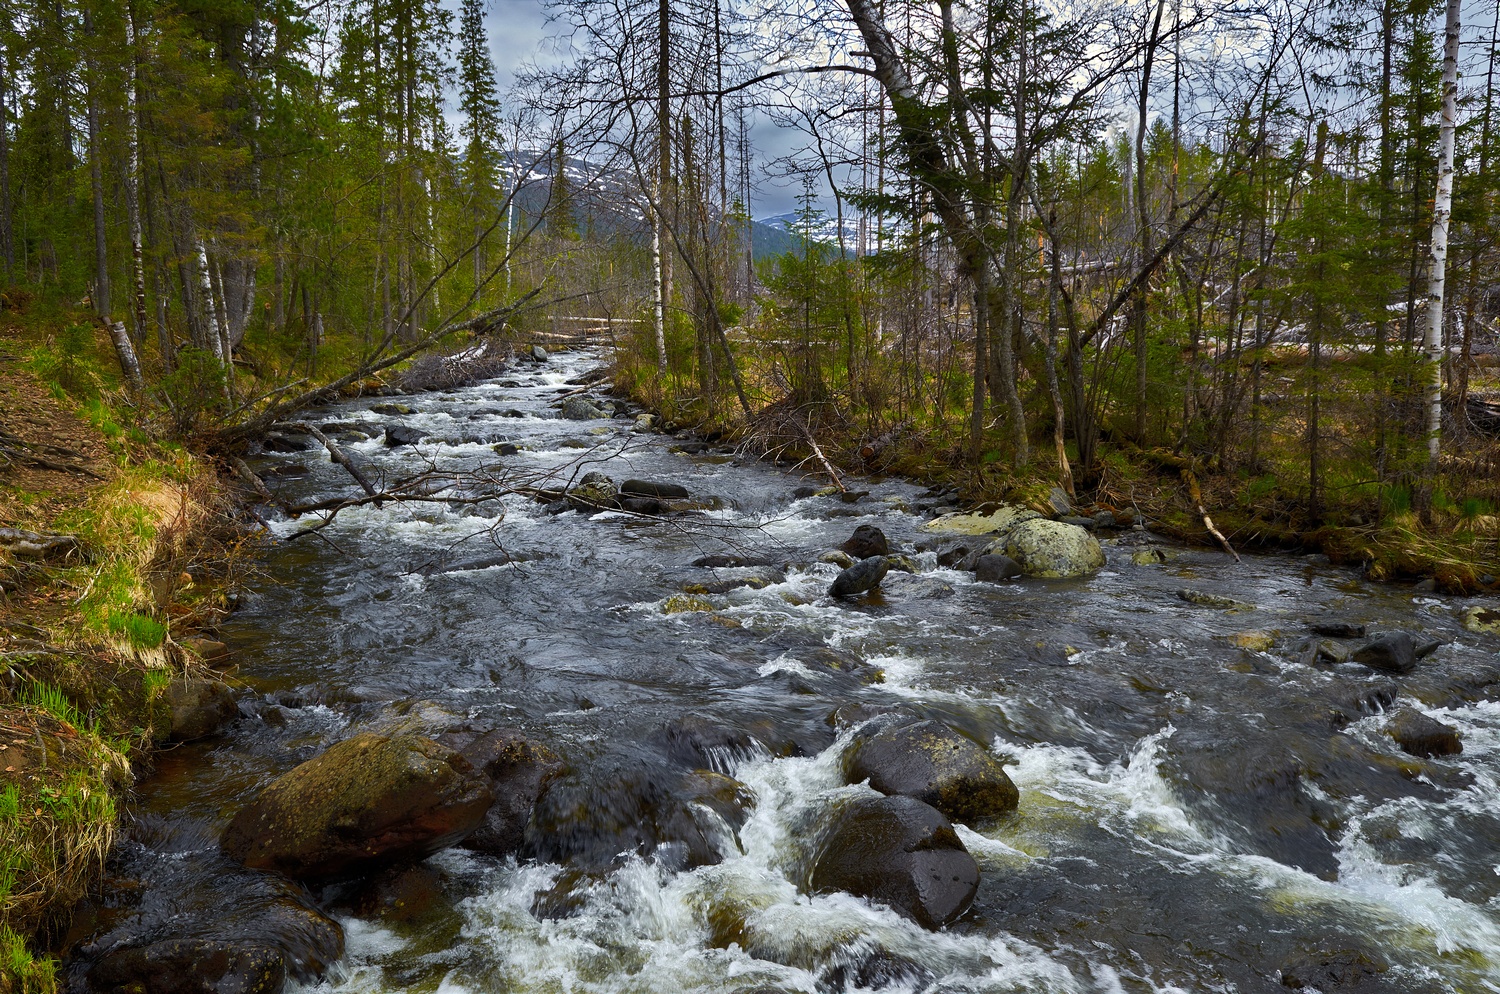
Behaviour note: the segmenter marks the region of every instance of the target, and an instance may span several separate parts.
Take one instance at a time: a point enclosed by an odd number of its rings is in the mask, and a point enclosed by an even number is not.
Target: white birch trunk
[[[662,254],[662,222],[659,184],[653,198],[653,218],[651,252],[654,293],[653,311],[654,331],[659,376],[661,389],[665,390],[668,369],[665,336],[665,290]]]
[[[206,322],[206,332],[205,337],[215,358],[221,362],[226,360],[218,323],[208,256],[205,244],[200,240],[197,244],[197,253],[202,311]]]
[[[1443,73],[1440,142],[1437,185],[1434,197],[1434,212],[1429,261],[1428,303],[1425,340],[1424,344],[1429,364],[1425,394],[1429,461],[1435,465],[1440,452],[1441,435],[1443,362],[1445,353],[1443,323],[1445,271],[1454,174],[1457,74],[1461,13],[1461,0],[1447,0]]]
[[[125,24],[130,63],[129,91],[125,100],[127,154],[125,192],[131,248],[132,310],[136,342],[145,342],[147,318],[139,176],[140,166],[138,119],[139,95],[139,66],[134,9],[133,4],[126,12]]]

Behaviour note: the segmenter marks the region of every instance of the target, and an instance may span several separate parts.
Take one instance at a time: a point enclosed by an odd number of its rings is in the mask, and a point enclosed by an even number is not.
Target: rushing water
[[[1166,563],[1134,564],[1139,531],[1104,541],[1109,565],[1088,580],[987,584],[938,564],[922,526],[940,500],[903,481],[861,481],[859,502],[792,495],[813,480],[720,453],[681,454],[671,438],[631,433],[629,421],[557,421],[550,405],[601,357],[578,352],[474,388],[404,399],[417,413],[376,417],[363,401],[320,412],[330,422],[404,423],[455,443],[388,449],[377,437],[345,449],[387,480],[423,468],[580,476],[586,471],[682,483],[714,506],[699,514],[647,522],[617,513],[553,515],[521,495],[478,504],[407,503],[349,509],[320,534],[287,541],[309,521],[277,521],[262,575],[224,630],[246,687],[242,718],[222,738],[169,753],[142,789],[123,874],[159,881],[226,871],[212,840],[241,802],[267,780],[361,728],[382,727],[409,701],[522,731],[565,757],[572,787],[605,806],[666,772],[711,766],[747,785],[756,801],[743,826],[709,825],[721,862],[686,870],[673,853],[502,861],[455,849],[429,859],[441,894],[419,914],[355,914],[338,888],[323,894],[346,929],[346,955],[314,989],[321,992],[762,992],[829,991],[1244,992],[1280,990],[1283,969],[1337,990],[1500,992],[1500,712],[1498,643],[1457,625],[1460,601],[1367,582],[1316,557],[1227,557],[1212,551],[1170,549]],[[833,798],[869,790],[843,784],[830,712],[848,701],[906,705],[992,746],[1021,790],[1020,812],[986,833],[958,830],[984,873],[973,910],[937,934],[851,895],[806,896],[797,886],[808,836]],[[1309,620],[1332,618],[1439,637],[1445,644],[1412,675],[1393,680],[1354,664],[1312,667],[1295,660]],[[842,604],[823,595],[838,568],[816,560],[867,522],[918,558],[920,574],[890,573],[881,595]],[[709,596],[713,612],[666,613],[667,600],[713,571],[688,566],[696,557],[728,551],[791,563],[784,582]],[[1392,704],[1413,705],[1462,730],[1463,755],[1432,761],[1406,756],[1381,729]],[[306,462],[311,475],[281,485],[296,500],[352,491],[341,469],[310,453],[265,458],[262,467]],[[807,663],[820,645],[856,653],[885,672],[876,684]],[[1184,586],[1250,603],[1239,611],[1196,607],[1175,596]],[[1276,636],[1268,652],[1236,648],[1229,637],[1254,628]],[[523,451],[503,458],[468,436],[515,441]]]

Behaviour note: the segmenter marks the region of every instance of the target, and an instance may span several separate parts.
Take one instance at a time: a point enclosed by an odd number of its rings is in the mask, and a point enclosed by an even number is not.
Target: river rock
[[[1077,526],[1038,518],[1022,522],[1005,534],[1002,551],[1020,565],[1025,575],[1036,577],[1072,577],[1086,575],[1105,565],[1105,558],[1099,543],[1089,532]]]
[[[372,413],[385,416],[404,416],[416,413],[415,409],[406,404],[389,402],[374,405],[368,409]]]
[[[225,852],[251,868],[277,871],[297,879],[332,878],[403,860],[417,860],[462,840],[479,827],[494,798],[489,786],[475,775],[472,765],[453,750],[428,738],[406,734],[387,736],[361,732],[276,779],[234,817],[220,841]]]
[[[397,447],[415,445],[421,442],[426,434],[418,429],[410,427],[397,425],[387,425],[384,432],[384,439],[386,447]]]
[[[239,716],[235,694],[226,684],[219,680],[197,678],[172,679],[163,694],[170,711],[170,729],[167,740],[174,742],[190,741],[212,735]]]
[[[899,553],[885,556],[889,569],[908,574],[918,574],[922,571],[920,563],[911,556]]]
[[[1500,635],[1500,608],[1486,606],[1474,605],[1464,609],[1462,616],[1462,623],[1464,628],[1472,632],[1483,634]]]
[[[565,763],[546,746],[532,741],[517,731],[505,729],[478,730],[458,729],[439,734],[435,741],[458,752],[488,784],[495,799],[477,829],[462,843],[465,848],[500,856],[518,853],[524,845],[526,827],[530,822],[534,806],[546,784],[565,772]]]
[[[770,586],[786,582],[786,573],[769,566],[755,566],[727,569],[717,572],[714,579],[698,581],[687,584],[682,588],[685,594],[718,595],[746,587],[757,590]]]
[[[545,363],[549,361],[549,354],[545,348],[539,344],[531,346],[529,353],[531,360],[538,363]]]
[[[1330,639],[1307,639],[1298,647],[1297,660],[1304,665],[1315,665],[1319,663],[1326,663],[1337,665],[1349,661],[1351,651],[1339,643]]]
[[[1458,730],[1413,708],[1400,708],[1388,719],[1384,731],[1407,753],[1426,758],[1461,754],[1463,748]]]
[[[1039,513],[1029,508],[1010,505],[1002,505],[990,513],[952,513],[940,515],[922,526],[923,530],[929,532],[969,535],[981,535],[1003,532],[1021,523],[1042,517]]]
[[[835,579],[829,589],[829,595],[838,598],[848,598],[873,589],[878,586],[890,568],[884,557],[871,557],[843,570]]]
[[[1070,516],[1074,513],[1071,500],[1067,493],[1063,488],[1055,486],[1050,489],[1047,499],[1048,504],[1057,516]]]
[[[609,418],[609,414],[600,407],[581,395],[565,398],[560,407],[559,417],[568,420],[593,420]]]
[[[830,550],[821,554],[816,561],[838,566],[841,570],[850,568],[856,564],[857,560],[852,556],[841,550]]]
[[[867,524],[862,524],[857,527],[851,537],[839,546],[840,550],[859,560],[867,559],[872,557],[889,555],[890,551],[888,540],[880,528]]]
[[[973,562],[976,581],[995,583],[1022,576],[1023,571],[1019,563],[1005,555],[985,554],[977,557]]]
[[[605,474],[595,471],[584,475],[578,486],[568,491],[567,500],[574,508],[585,513],[590,513],[618,507],[618,491],[613,481]]]
[[[1176,592],[1176,596],[1183,601],[1200,606],[1225,609],[1236,609],[1240,610],[1253,609],[1254,605],[1225,596],[1189,589],[1181,589]]]
[[[280,994],[287,980],[286,963],[278,951],[266,945],[207,939],[168,939],[147,945],[114,952],[100,960],[88,973],[89,987],[103,994],[217,994],[222,991],[237,994]]]
[[[1378,671],[1396,674],[1410,673],[1416,666],[1417,660],[1414,638],[1404,632],[1391,632],[1377,637],[1354,651],[1351,658],[1355,661]]]
[[[811,893],[847,892],[885,905],[933,930],[953,922],[969,908],[978,890],[979,870],[946,817],[932,807],[913,798],[901,796],[877,797],[863,796],[844,803],[835,812],[828,827],[821,833],[807,884]]]
[[[1319,621],[1311,623],[1309,627],[1314,633],[1332,638],[1340,638],[1349,639],[1366,637],[1366,628],[1365,624],[1335,621]]]
[[[619,491],[622,496],[653,498],[660,500],[669,500],[686,499],[690,497],[688,489],[678,484],[634,479],[629,479],[620,484]]]
[[[309,451],[317,445],[309,435],[299,433],[295,434],[270,430],[261,440],[261,448],[263,452],[284,454]]]
[[[985,749],[939,722],[929,720],[910,723],[877,720],[858,732],[842,763],[847,782],[854,783],[868,781],[871,787],[884,794],[913,797],[938,809],[948,818],[966,824],[982,824],[1015,811],[1020,795],[999,762]]]
[[[643,497],[620,496],[617,501],[619,509],[630,514],[649,516],[660,516],[669,509],[658,499]]]

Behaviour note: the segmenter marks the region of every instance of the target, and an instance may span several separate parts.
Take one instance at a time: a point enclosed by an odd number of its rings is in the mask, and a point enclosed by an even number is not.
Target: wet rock
[[[841,569],[847,569],[855,565],[857,561],[854,557],[840,550],[830,550],[818,556],[818,562],[826,563],[837,566]]]
[[[828,646],[818,646],[793,650],[792,654],[796,660],[811,669],[855,677],[865,683],[876,683],[884,680],[884,671],[870,663],[857,653]]]
[[[519,454],[522,450],[518,444],[510,442],[502,442],[492,446],[492,450],[497,454],[503,456],[513,456]]]
[[[1408,673],[1415,669],[1417,661],[1414,639],[1406,632],[1392,632],[1377,637],[1354,651],[1351,658],[1355,661],[1378,671],[1396,674]]]
[[[277,994],[284,988],[287,978],[285,961],[278,951],[268,946],[252,943],[238,943],[231,940],[169,939],[113,953],[100,960],[88,974],[89,987],[101,994],[219,994],[224,991],[239,994]]]
[[[938,553],[937,561],[939,566],[947,568],[957,567],[975,552],[968,544],[959,543],[948,547]]]
[[[641,413],[636,416],[632,425],[632,430],[637,433],[645,434],[654,432],[656,427],[656,417],[649,413]]]
[[[952,513],[940,515],[922,526],[924,531],[966,535],[983,535],[1003,532],[1021,523],[1042,517],[1039,513],[1029,508],[1001,504],[996,510],[988,513]]]
[[[622,496],[653,498],[660,500],[688,499],[690,495],[688,489],[678,484],[634,479],[629,479],[620,484],[619,491]]]
[[[213,735],[239,716],[234,692],[223,681],[198,678],[172,679],[165,689],[164,696],[170,710],[170,728],[168,739],[173,742],[185,742]]]
[[[707,568],[730,568],[764,566],[771,565],[771,560],[765,556],[710,555],[694,560],[690,565],[694,567]]]
[[[359,733],[277,779],[237,813],[220,840],[225,852],[249,867],[277,871],[298,879],[318,879],[347,875],[374,865],[419,859],[462,840],[478,828],[494,798],[489,786],[475,775],[472,766],[455,751],[428,738],[404,734],[389,736]]]
[[[293,453],[309,451],[318,445],[310,436],[299,433],[295,434],[276,431],[266,432],[261,441],[262,451],[270,453]]]
[[[1348,639],[1363,638],[1367,632],[1365,624],[1334,621],[1312,622],[1309,626],[1314,633],[1333,638],[1343,638]]]
[[[1462,743],[1457,729],[1433,718],[1413,708],[1401,708],[1389,718],[1384,730],[1386,734],[1393,738],[1403,751],[1416,756],[1427,758],[1461,754]]]
[[[1006,534],[1002,544],[1004,553],[1020,564],[1025,575],[1036,577],[1072,577],[1086,575],[1105,565],[1105,557],[1097,540],[1085,530],[1077,526],[1041,519],[1034,519],[1020,523]]]
[[[1476,605],[1464,609],[1461,619],[1464,628],[1474,633],[1500,635],[1500,608]]]
[[[1432,654],[1444,644],[1443,640],[1430,637],[1414,637],[1414,655],[1419,660],[1423,659]]]
[[[1246,630],[1229,635],[1229,643],[1237,647],[1255,652],[1267,652],[1274,645],[1275,637],[1273,633],[1260,630]]]
[[[1351,654],[1349,649],[1330,639],[1307,639],[1302,642],[1298,649],[1297,660],[1304,665],[1315,665],[1321,663],[1338,665],[1348,661]]]
[[[866,559],[877,556],[887,556],[890,552],[888,540],[880,528],[867,524],[862,524],[857,527],[851,537],[839,546],[840,550],[858,560]]]
[[[1112,529],[1120,526],[1114,513],[1109,510],[1103,510],[1096,512],[1093,516],[1096,528]]]
[[[666,506],[659,500],[652,498],[621,496],[617,501],[620,510],[633,514],[649,516],[659,516],[667,510]]]
[[[579,511],[590,513],[602,510],[614,509],[618,507],[618,491],[613,481],[606,475],[596,471],[584,475],[578,486],[568,491],[567,498],[569,504]]]
[[[179,639],[179,645],[206,661],[213,662],[222,662],[224,658],[228,656],[228,646],[223,642],[200,636]]]
[[[206,840],[194,838],[183,843],[195,848],[165,858],[144,848],[118,848],[112,859],[131,885],[110,897],[110,911],[99,920],[109,929],[75,948],[67,963],[68,990],[90,990],[107,994],[225,994],[274,994],[288,981],[314,982],[344,952],[342,927],[312,906],[310,896],[298,885],[274,875],[246,871],[227,862]],[[133,863],[131,852],[140,852],[144,859]]]
[[[978,888],[979,869],[942,813],[916,799],[902,796],[865,797],[850,800],[839,807],[820,836],[807,885],[811,893],[847,892],[885,905],[933,930],[944,926],[959,918],[971,905]]]
[[[397,447],[415,445],[421,442],[426,434],[418,429],[410,427],[397,425],[387,425],[384,432],[384,439],[386,447]]]
[[[891,721],[908,721],[914,723],[922,720],[922,716],[915,710],[905,705],[878,704],[863,702],[850,702],[840,706],[829,715],[828,722],[840,731],[857,727],[877,717],[888,716]]]
[[[369,408],[371,413],[386,416],[402,416],[415,414],[416,410],[408,405],[400,403],[380,403]]]
[[[973,565],[976,581],[995,583],[1022,576],[1023,570],[1019,563],[1007,556],[992,554],[978,556],[974,561]]]
[[[546,349],[540,345],[533,345],[529,351],[530,358],[535,362],[540,363],[545,363],[549,361],[550,356]]]
[[[430,865],[424,863],[385,871],[365,882],[351,902],[355,914],[361,917],[406,923],[414,922],[430,914],[440,903],[443,895],[441,874]]]
[[[1183,601],[1200,606],[1225,609],[1253,609],[1254,605],[1225,596],[1189,589],[1181,589],[1176,592],[1176,596]]]
[[[1084,528],[1085,530],[1092,531],[1096,530],[1098,526],[1097,521],[1092,517],[1087,517],[1075,515],[1064,515],[1056,519],[1062,523],[1073,525]]]
[[[722,570],[713,579],[691,583],[684,586],[684,592],[690,594],[708,594],[715,595],[746,587],[758,590],[770,586],[787,582],[786,574],[779,570],[768,566],[757,566]],[[722,575],[728,571],[731,575]]]
[[[526,828],[530,821],[535,804],[545,785],[565,772],[565,764],[552,750],[515,730],[458,728],[436,735],[437,742],[458,752],[488,784],[494,800],[477,829],[462,842],[465,848],[500,856],[519,852],[524,845]]]
[[[565,863],[585,872],[602,872],[617,864],[623,855],[651,856],[672,871],[719,863],[726,853],[738,851],[732,824],[722,812],[734,813],[735,800],[725,805],[726,788],[729,798],[750,798],[748,790],[740,792],[736,781],[701,771],[684,772],[648,762],[609,758],[550,782],[538,800],[527,832],[526,855],[543,861]]]
[[[1169,557],[1165,550],[1158,547],[1139,548],[1131,554],[1131,563],[1139,566],[1154,565],[1167,562]]]
[[[829,589],[829,595],[838,598],[848,598],[871,590],[878,586],[890,568],[884,557],[871,557],[843,570],[835,579]]]
[[[1281,970],[1281,984],[1295,990],[1313,990],[1328,994],[1357,994],[1378,989],[1374,985],[1388,969],[1388,964],[1375,954],[1357,950],[1339,950],[1312,954],[1298,959],[1283,966]]]
[[[681,766],[714,770],[726,770],[755,754],[756,741],[745,731],[726,724],[721,720],[691,713],[667,723],[654,734],[653,740],[661,746],[664,754]]]
[[[891,988],[914,991],[926,989],[936,978],[931,971],[911,959],[880,949],[857,949],[835,954],[833,964],[819,976],[817,984],[819,992],[840,992],[858,990],[876,991]]]
[[[921,567],[917,560],[907,554],[896,554],[886,556],[889,569],[909,574],[917,574],[921,573]]]
[[[590,420],[605,419],[610,416],[606,411],[583,396],[573,396],[565,399],[562,403],[559,410],[559,417],[568,420]]]
[[[877,720],[859,732],[842,760],[846,780],[851,783],[868,782],[872,788],[884,794],[912,797],[932,806],[954,821],[974,825],[983,824],[1015,811],[1020,796],[1001,765],[987,750],[937,721],[921,721],[913,723]]]

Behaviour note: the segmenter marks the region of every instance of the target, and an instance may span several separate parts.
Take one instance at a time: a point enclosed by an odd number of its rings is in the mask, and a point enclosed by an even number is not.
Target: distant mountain
[[[758,219],[756,224],[785,232],[799,251],[805,236],[802,211],[790,211],[784,213]],[[826,214],[816,218],[810,230],[811,237],[814,242],[836,247],[839,243],[839,226],[836,216]],[[847,250],[852,252],[857,250],[859,238],[858,215],[845,216],[843,225],[844,243]]]
[[[565,162],[562,173],[569,183],[575,224],[579,232],[607,236],[623,236],[644,241],[651,237],[644,202],[633,174],[625,170],[605,169],[587,161],[568,158]],[[552,156],[545,152],[502,153],[500,168],[503,183],[524,169],[524,187],[515,199],[519,212],[534,218],[546,209],[551,199],[553,178]],[[802,250],[802,235],[779,221],[786,215],[764,221],[750,221],[752,256],[756,261]]]

